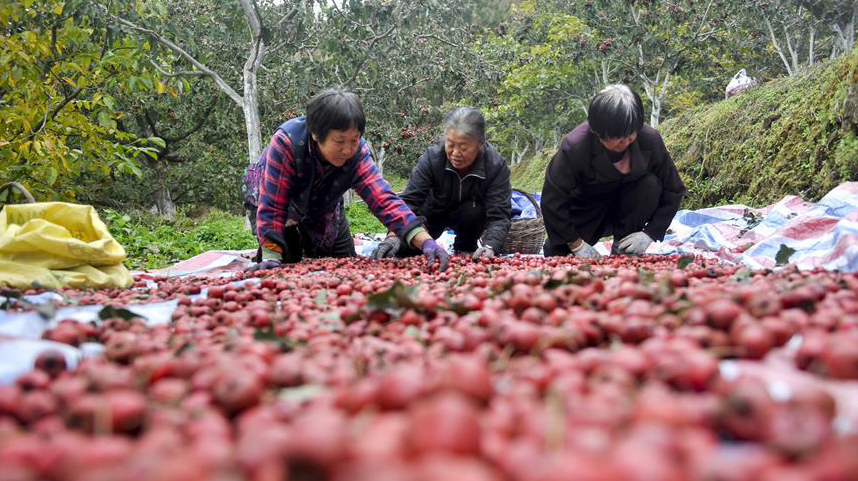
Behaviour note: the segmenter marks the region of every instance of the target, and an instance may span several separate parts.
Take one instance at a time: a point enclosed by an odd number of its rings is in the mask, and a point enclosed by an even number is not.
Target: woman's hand
[[[570,243],[570,248],[573,254],[577,257],[585,259],[597,259],[603,256],[592,246],[586,242],[579,238],[577,242]]]
[[[397,254],[401,246],[401,242],[399,238],[395,236],[390,236],[383,240],[372,252],[370,257],[375,260],[393,257]]]
[[[424,230],[415,235],[411,242],[413,247],[422,251],[427,260],[427,265],[431,267],[436,259],[440,261],[439,271],[445,271],[449,265],[449,254],[440,246],[436,242],[425,230]]]
[[[422,242],[422,250],[427,262],[427,266],[431,269],[436,259],[439,261],[439,272],[445,271],[449,265],[449,254],[440,246],[436,243],[434,239],[430,239]]]
[[[283,265],[281,261],[274,259],[269,259],[263,261],[259,263],[254,264],[244,269],[244,271],[250,273],[262,270],[266,270],[278,268],[282,267]]]
[[[625,254],[640,255],[644,253],[648,247],[654,240],[645,233],[641,231],[630,234],[622,239],[618,243],[618,252]]]
[[[473,255],[473,260],[478,260],[482,258],[489,259],[495,256],[494,248],[488,245],[484,245],[476,250]]]

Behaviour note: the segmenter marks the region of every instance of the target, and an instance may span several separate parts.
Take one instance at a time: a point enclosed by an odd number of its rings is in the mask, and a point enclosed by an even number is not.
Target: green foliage
[[[807,36],[807,25],[816,25],[817,57],[836,52],[833,26],[848,27],[849,1],[806,2],[717,0],[704,2],[521,0],[355,0],[339,2],[257,0],[254,4],[263,24],[264,58],[255,78],[263,145],[280,122],[303,112],[307,100],[323,88],[340,84],[360,94],[368,119],[366,134],[378,153],[385,152],[385,172],[405,178],[426,146],[441,135],[442,116],[453,106],[472,105],[486,112],[490,139],[508,159],[517,161],[524,151],[533,157],[513,166],[514,183],[533,191],[541,187],[544,166],[561,136],[584,118],[587,101],[605,82],[628,82],[646,99],[645,84],[659,100],[662,118],[676,117],[702,103],[719,99],[730,77],[741,67],[763,82],[784,68],[759,12],[770,14],[778,35]],[[178,205],[203,204],[237,212],[240,208],[238,185],[248,159],[248,132],[236,96],[244,96],[243,72],[253,45],[245,12],[238,1],[199,0],[114,2],[105,0],[27,0],[0,4],[0,181],[20,180],[41,200],[61,198],[100,205],[151,206],[166,190]],[[801,175],[846,178],[855,170],[856,135],[848,129],[827,150],[818,147],[836,122],[825,116],[822,130],[803,125],[801,115],[789,123],[784,112],[773,127],[788,136],[807,136],[807,157],[829,155],[824,161],[808,162]],[[117,16],[172,40],[236,90],[231,99],[208,76],[166,77],[158,71],[196,71],[198,67]],[[733,189],[732,177],[698,173],[707,199],[720,199]],[[762,161],[785,152],[767,144],[765,153],[750,143],[743,146],[749,159]],[[698,123],[683,130],[685,138],[699,139],[712,126]],[[746,106],[751,113],[781,106],[763,98],[761,104]],[[775,176],[784,191],[801,183]],[[797,6],[810,9],[792,27]],[[705,151],[709,170],[716,151]],[[718,120],[735,126],[727,117]]]
[[[737,28],[739,15],[735,14],[737,3],[733,0],[709,0],[702,5],[694,2],[632,2],[624,0],[605,0],[597,2],[574,2],[572,13],[580,16],[591,29],[590,33],[594,38],[590,45],[582,45],[582,54],[603,65],[603,81],[613,82],[623,81],[638,89],[642,97],[648,100],[652,109],[651,124],[657,125],[663,111],[674,102],[673,96],[680,94],[687,103],[688,97],[706,97],[723,88],[723,84],[714,86],[710,80],[723,77],[724,57],[735,57],[746,40],[745,31]]]
[[[493,105],[486,111],[492,140],[506,149],[520,151],[526,146],[535,145],[537,149],[549,139],[583,119],[588,98],[593,92],[589,65],[581,62],[575,53],[584,36],[585,24],[578,18],[569,14],[563,2],[540,2],[525,0],[512,9],[503,35],[491,34],[474,47],[489,57],[502,72],[503,78],[491,89],[496,89]]]
[[[440,125],[444,116],[452,106],[470,103],[471,93],[485,87],[488,80],[495,80],[480,51],[470,48],[475,37],[490,26],[496,25],[507,10],[509,0],[457,0],[411,1],[364,0],[323,6],[315,28],[315,36],[320,39],[317,50],[302,53],[300,62],[290,61],[284,65],[292,71],[283,78],[295,79],[291,90],[302,89],[295,94],[287,94],[285,98],[306,99],[312,93],[333,84],[345,85],[359,93],[368,117],[367,136],[379,152],[383,149],[386,155],[385,171],[407,177],[419,157],[432,141],[442,134]]]
[[[734,202],[758,206],[772,203],[789,194],[798,194],[811,201],[816,200],[843,181],[858,180],[856,126],[847,111],[847,92],[849,88],[858,89],[858,48],[849,55],[816,67],[797,76],[779,79],[730,99],[690,111],[665,123],[661,130],[669,150],[673,155],[690,192],[684,203],[688,209]]]
[[[385,227],[378,220],[369,209],[366,203],[358,201],[351,204],[346,207],[346,214],[352,234],[363,233],[367,234],[376,233],[383,233],[387,231]]]
[[[358,200],[346,206],[346,215],[349,222],[352,234],[363,233],[367,234],[378,233],[383,233],[387,231],[383,225],[372,213],[365,202]],[[385,174],[384,177],[390,184],[394,192],[401,193],[405,188],[408,179],[394,174],[390,175]]]
[[[115,96],[143,89],[162,89],[165,85],[139,65],[139,53],[146,47],[102,27],[94,20],[93,3],[70,0],[47,0],[39,2],[3,2],[0,7],[0,119],[0,182],[19,180],[40,200],[73,199],[78,191],[70,179],[83,172],[103,178],[113,173],[139,175],[138,156],[152,154],[155,148],[163,143],[160,139],[138,138],[120,127]]]
[[[536,155],[532,156],[511,167],[511,185],[516,188],[532,193],[541,192],[543,186],[546,166],[554,154],[553,151],[544,150]]]
[[[252,249],[257,247],[257,239],[244,227],[245,221],[244,217],[213,209],[200,218],[189,217],[189,212],[180,210],[174,220],[170,221],[153,214],[134,212],[124,212],[111,209],[103,209],[100,214],[114,238],[125,248],[128,256],[124,264],[131,269],[158,269],[210,250],[225,250]]]
[[[855,179],[858,171],[858,138],[854,131],[846,133],[837,145],[833,154],[833,162],[838,168],[840,176],[845,179]]]

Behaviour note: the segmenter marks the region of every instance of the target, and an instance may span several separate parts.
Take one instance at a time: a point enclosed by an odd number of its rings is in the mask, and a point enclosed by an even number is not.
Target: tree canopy
[[[94,203],[152,206],[166,213],[176,201],[238,208],[238,181],[245,166],[256,158],[279,123],[302,112],[307,99],[325,87],[340,85],[355,91],[363,100],[369,123],[366,133],[387,173],[406,177],[423,149],[439,135],[443,114],[455,105],[471,104],[486,112],[492,142],[512,161],[554,149],[561,136],[584,118],[588,99],[607,83],[626,82],[641,94],[653,125],[723,97],[725,85],[741,67],[762,82],[783,75],[792,75],[853,49],[857,6],[849,0],[793,0],[740,2],[733,0],[660,1],[480,0],[210,0],[113,2],[109,0],[21,0],[0,4],[0,182],[19,180],[43,199],[80,199]]]

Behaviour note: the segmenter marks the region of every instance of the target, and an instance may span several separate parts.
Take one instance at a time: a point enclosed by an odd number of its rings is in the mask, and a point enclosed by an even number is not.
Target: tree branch
[[[246,68],[253,72],[257,71],[260,63],[262,62],[265,56],[264,48],[267,35],[265,35],[266,29],[263,23],[262,18],[255,0],[238,0],[242,7],[245,13],[246,20],[251,30],[251,38],[254,43],[253,55],[245,64]]]
[[[207,67],[183,49],[170,40],[152,30],[111,14],[107,14],[110,18],[121,25],[131,29],[148,35],[180,56],[184,58],[202,72],[214,80],[220,89],[239,105],[243,105],[244,99],[232,87],[228,85],[222,77]]]
[[[190,76],[208,76],[205,72],[201,71],[181,71],[172,73],[165,70],[161,67],[156,64],[152,59],[148,59],[148,61],[153,68],[162,75],[169,77]]]
[[[395,30],[396,26],[392,25],[385,33],[373,37],[369,44],[364,50],[368,53],[364,57],[359,63],[356,67],[354,72],[352,76],[343,84],[344,88],[350,86],[352,82],[356,79],[364,65],[370,57],[373,50],[374,45],[380,40],[387,37]]]
[[[185,132],[174,137],[168,137],[160,136],[165,142],[172,143],[178,142],[183,140],[194,133],[201,129],[210,115],[213,111],[215,106],[215,101],[213,100],[197,123],[190,129]]]
[[[463,45],[456,44],[449,41],[445,39],[441,38],[434,34],[426,34],[424,35],[419,35],[415,38],[418,40],[423,39],[433,39],[441,42],[453,47],[461,48]]]
[[[277,23],[275,29],[279,31],[285,21],[291,20],[298,12],[298,6],[294,6],[290,11],[285,14],[281,18]]]
[[[264,28],[265,28],[257,5],[256,0],[238,0],[239,3],[244,11],[245,17],[251,30],[251,35],[254,40],[260,37]]]
[[[357,27],[364,28],[370,31],[371,35],[375,35],[374,31],[369,24],[364,24],[353,20],[345,15],[341,8],[345,8],[338,5],[335,0],[331,0],[330,3],[341,18],[345,21]]]
[[[146,121],[148,126],[151,130],[153,137],[159,137],[163,138],[158,131],[154,119],[152,119],[150,109],[144,109],[144,117]],[[159,154],[160,156],[160,151]]]
[[[785,55],[778,42],[768,17],[764,16],[764,20],[768,29],[773,43],[776,51],[783,62],[786,68],[787,72],[789,76],[793,76],[793,72],[791,67]]]
[[[815,28],[811,26],[810,29],[809,40],[808,65],[811,66],[814,64],[814,58],[815,54],[814,52]]]
[[[797,41],[795,49],[792,44],[791,37],[785,25],[783,29],[786,41],[788,52],[789,50],[791,61],[792,59],[793,72],[799,72],[799,66],[797,49],[799,45]]]

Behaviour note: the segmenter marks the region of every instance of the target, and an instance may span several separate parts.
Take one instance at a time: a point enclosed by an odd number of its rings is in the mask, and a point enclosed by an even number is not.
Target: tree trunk
[[[840,51],[832,55],[833,56],[839,53],[847,53],[851,50],[855,43],[855,25],[856,17],[858,17],[858,3],[853,8],[852,14],[848,22],[843,25],[836,23],[831,27],[836,34],[837,38],[836,38],[834,50],[838,50],[838,46]]]
[[[258,96],[255,84],[256,80],[255,73],[252,80],[253,86],[252,91],[249,91],[247,87],[248,79],[245,79],[245,91],[244,102],[241,104],[244,115],[248,144],[248,162],[251,164],[255,163],[262,151],[261,130],[261,124],[259,115]]]
[[[260,66],[267,53],[267,45],[261,41],[256,41],[253,45],[243,68],[243,79],[244,93],[241,106],[244,112],[248,143],[249,164],[253,164],[262,152],[261,131],[261,124],[259,112],[259,103],[257,73]]]
[[[772,43],[778,55],[781,59],[787,71],[788,76],[793,76],[795,72],[793,71],[789,61],[784,53],[776,36],[773,28],[768,18],[764,16],[765,23],[768,29]]]
[[[814,63],[814,59],[815,55],[814,51],[815,43],[815,27],[810,27],[809,39],[808,66],[812,67]]]
[[[377,158],[375,159],[379,173],[379,175],[383,177],[384,171],[384,166],[386,158],[386,151],[384,147],[382,147],[375,152]]]
[[[161,216],[171,220],[175,217],[176,209],[170,190],[166,185],[162,185],[155,193],[155,205],[158,212]]]
[[[641,75],[644,85],[644,90],[651,103],[652,108],[651,111],[650,124],[653,128],[657,128],[660,120],[661,102],[664,92],[664,88],[661,92],[657,92],[657,81],[654,82],[644,75]]]
[[[661,101],[660,96],[654,96],[652,100],[652,106],[650,124],[653,128],[657,128],[659,124],[661,107]]]

